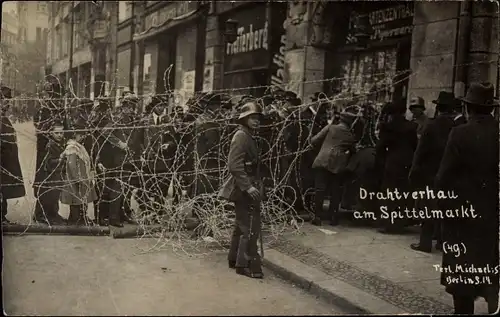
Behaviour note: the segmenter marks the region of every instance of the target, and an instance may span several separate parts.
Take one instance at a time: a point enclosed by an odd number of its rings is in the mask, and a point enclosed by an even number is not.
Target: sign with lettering
[[[270,61],[269,42],[269,24],[266,18],[266,11],[265,2],[250,8],[246,8],[224,16],[223,20],[232,19],[238,21],[237,38],[233,43],[226,43],[224,63],[224,72],[239,70],[268,67]]]
[[[180,1],[176,2],[170,3],[145,17],[145,29],[146,31],[152,28],[157,28],[163,25],[172,19],[177,18],[192,12],[198,8],[198,3],[194,1]]]
[[[411,34],[413,27],[412,25],[414,12],[413,3],[406,3],[366,13],[355,12],[351,14],[349,26],[349,33],[346,40],[347,44],[355,43],[356,41],[355,35],[356,21],[360,15],[367,15],[370,25],[373,30],[373,33],[370,38],[371,41],[382,41],[388,38],[393,38]]]
[[[272,71],[271,80],[271,85],[284,89],[283,85],[285,81],[285,51],[287,43],[286,32],[284,27],[284,23],[286,19],[287,11],[286,2],[281,4],[276,4],[273,8],[271,22],[273,31],[271,49],[274,53],[272,58],[271,73]]]

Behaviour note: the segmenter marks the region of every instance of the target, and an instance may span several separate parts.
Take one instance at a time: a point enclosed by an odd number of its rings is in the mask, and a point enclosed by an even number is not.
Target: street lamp
[[[230,43],[234,42],[237,38],[238,21],[232,19],[228,19],[224,24],[224,33],[225,41],[229,43]]]

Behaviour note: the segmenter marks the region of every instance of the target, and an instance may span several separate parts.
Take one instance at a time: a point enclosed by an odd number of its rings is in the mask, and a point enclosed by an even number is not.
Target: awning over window
[[[200,17],[202,11],[201,8],[192,11],[180,16],[167,20],[163,23],[161,25],[155,26],[150,27],[149,29],[135,35],[134,33],[133,40],[136,41],[144,40],[157,35],[165,31],[170,28],[178,26],[184,23],[187,23],[193,21],[199,17]]]

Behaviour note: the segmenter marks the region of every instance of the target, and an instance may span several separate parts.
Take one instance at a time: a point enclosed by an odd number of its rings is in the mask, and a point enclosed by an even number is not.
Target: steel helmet
[[[257,114],[262,115],[262,109],[260,105],[254,101],[249,101],[244,104],[241,107],[240,111],[240,115],[238,116],[238,120],[240,120],[249,116],[253,114]]]
[[[257,114],[262,115],[262,109],[260,105],[256,102],[252,101],[243,104],[240,110],[240,114],[238,118],[238,120],[240,120],[253,114]]]

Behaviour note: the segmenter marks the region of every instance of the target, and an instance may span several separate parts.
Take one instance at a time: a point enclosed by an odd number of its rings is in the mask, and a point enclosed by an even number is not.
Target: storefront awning
[[[186,23],[193,21],[199,17],[202,12],[201,7],[200,9],[194,10],[183,15],[167,20],[162,24],[157,26],[153,26],[144,31],[133,36],[133,41],[139,41],[147,39],[157,35],[169,29],[177,26],[181,24]]]

